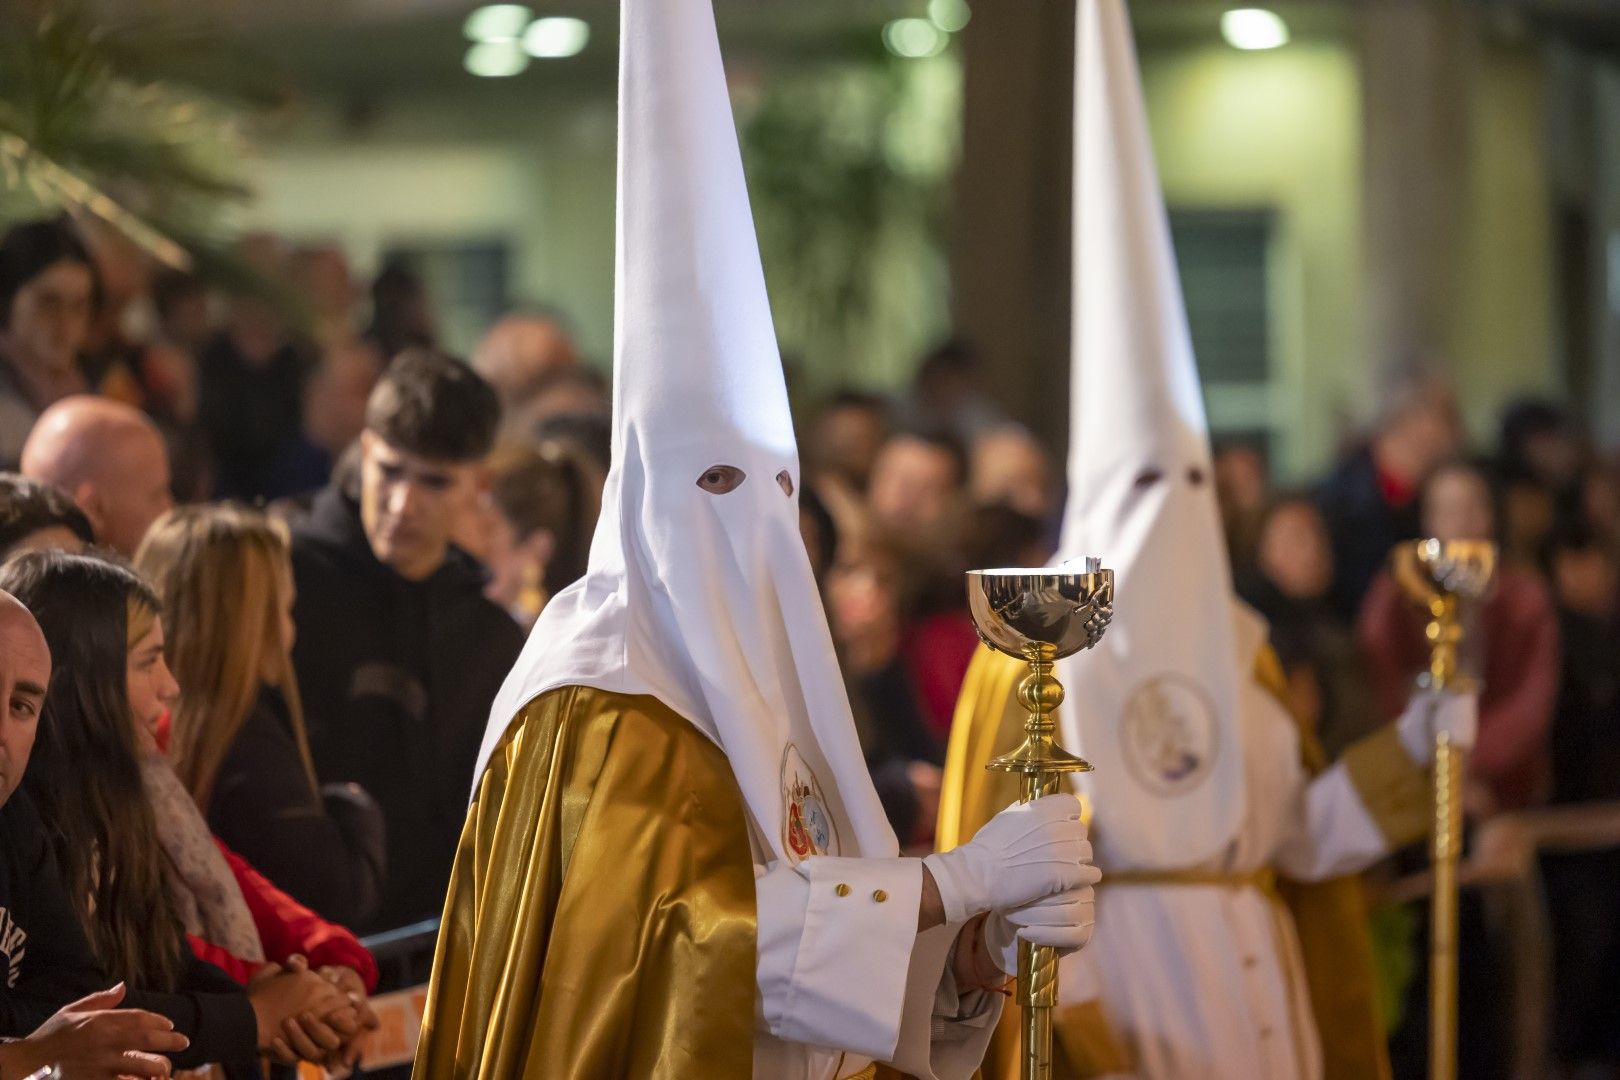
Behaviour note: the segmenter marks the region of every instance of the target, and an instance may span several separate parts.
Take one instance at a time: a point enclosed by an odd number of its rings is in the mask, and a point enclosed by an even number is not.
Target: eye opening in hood
[[[793,495],[794,485],[793,480],[788,470],[784,469],[776,474],[775,480],[786,496],[790,497]]]
[[[1164,478],[1163,470],[1155,466],[1148,466],[1140,470],[1133,482],[1133,488],[1140,490],[1151,486]]]
[[[715,464],[706,469],[696,482],[698,486],[710,494],[719,495],[727,494],[739,487],[746,480],[746,474],[739,468],[726,464]]]

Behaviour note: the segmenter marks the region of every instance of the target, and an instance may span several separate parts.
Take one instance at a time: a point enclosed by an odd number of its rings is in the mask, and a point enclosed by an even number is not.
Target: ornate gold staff
[[[1052,713],[1064,699],[1064,690],[1052,673],[1055,661],[1097,644],[1112,617],[1113,573],[1100,567],[1100,559],[1087,557],[1084,573],[1065,573],[1060,570],[979,570],[968,572],[969,605],[979,637],[991,648],[1026,662],[1030,670],[1017,689],[1017,700],[1028,712],[1024,742],[1015,750],[991,761],[987,768],[1020,774],[1023,803],[1056,792],[1062,774],[1090,770],[1093,766],[1056,744]],[[1054,949],[1019,941],[1018,1001],[1022,1008],[1020,1080],[1051,1080],[1051,1012],[1057,998],[1057,957]]]
[[[1434,730],[1435,702],[1429,704],[1429,726],[1435,740],[1431,856],[1433,887],[1431,896],[1429,1076],[1434,1080],[1456,1080],[1458,915],[1457,866],[1462,844],[1462,750],[1453,745],[1448,732]],[[1458,668],[1458,647],[1464,636],[1459,609],[1461,601],[1481,598],[1492,579],[1497,557],[1495,545],[1484,541],[1446,541],[1427,539],[1397,546],[1391,554],[1396,578],[1406,592],[1430,613],[1426,633],[1430,646],[1429,670],[1418,677],[1418,686],[1431,691],[1471,689],[1474,680]]]

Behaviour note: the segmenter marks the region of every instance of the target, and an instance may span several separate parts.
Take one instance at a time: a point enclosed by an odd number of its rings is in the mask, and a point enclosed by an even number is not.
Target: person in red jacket
[[[214,842],[231,870],[259,933],[266,959],[256,962],[237,958],[223,948],[194,935],[188,935],[194,953],[245,984],[270,964],[288,965],[299,957],[346,991],[364,997],[376,991],[379,971],[372,955],[349,929],[325,920],[292,898],[215,837]]]
[[[1509,562],[1500,566],[1491,590],[1471,616],[1463,660],[1482,681],[1478,739],[1469,759],[1469,775],[1479,782],[1469,793],[1470,808],[1476,815],[1526,807],[1543,797],[1548,779],[1547,743],[1560,675],[1559,627],[1548,591],[1536,573]],[[1424,635],[1425,619],[1385,570],[1373,583],[1360,614],[1358,633],[1378,703],[1386,718],[1397,716],[1408,699],[1414,678],[1427,667],[1429,649]],[[1495,539],[1498,526],[1489,484],[1481,470],[1464,462],[1440,466],[1423,487],[1421,504],[1424,535],[1444,539]]]

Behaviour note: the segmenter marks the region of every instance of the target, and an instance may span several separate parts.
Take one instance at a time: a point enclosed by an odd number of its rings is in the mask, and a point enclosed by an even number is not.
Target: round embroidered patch
[[[1192,679],[1176,673],[1151,677],[1136,688],[1125,701],[1120,737],[1122,753],[1130,773],[1141,785],[1161,796],[1183,795],[1197,788],[1211,773],[1219,748],[1213,703],[1205,690]]]
[[[796,863],[812,855],[839,854],[840,850],[836,825],[818,780],[793,743],[788,743],[784,749],[781,766],[781,785],[784,802],[782,833],[783,849],[789,859]]]

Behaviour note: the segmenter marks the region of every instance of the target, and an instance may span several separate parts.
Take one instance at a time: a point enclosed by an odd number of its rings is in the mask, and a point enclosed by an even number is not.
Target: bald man
[[[172,1068],[163,1053],[185,1049],[187,1041],[166,1017],[135,1009],[116,1009],[126,994],[121,986],[72,999],[83,991],[73,976],[94,976],[87,965],[88,952],[49,858],[40,821],[25,797],[13,800],[30,758],[51,673],[51,658],[44,636],[29,610],[8,593],[0,591],[0,780],[0,919],[6,931],[0,937],[0,1038],[17,1039],[0,1045],[0,1077],[29,1076],[45,1066],[58,1065],[64,1077],[109,1080],[119,1077],[168,1077]]]
[[[526,409],[553,375],[578,365],[578,353],[572,338],[558,319],[543,314],[515,313],[503,317],[489,329],[472,353],[472,366],[496,389],[508,428],[529,421]]]
[[[125,404],[104,398],[74,395],[55,403],[39,417],[23,449],[20,470],[27,477],[49,483],[68,493],[90,520],[97,544],[132,557],[150,525],[172,505],[168,453],[159,431],[144,414]]]

